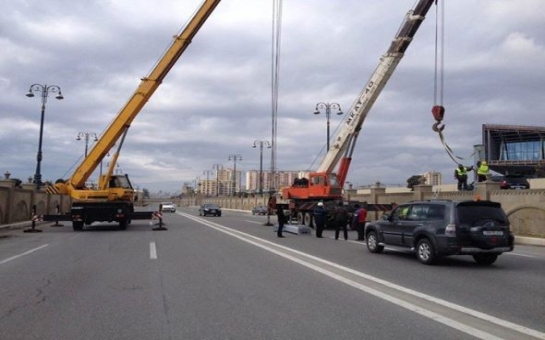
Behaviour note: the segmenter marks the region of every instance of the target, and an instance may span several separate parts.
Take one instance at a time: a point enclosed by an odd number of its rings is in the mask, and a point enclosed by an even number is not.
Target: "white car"
[[[162,212],[170,212],[174,213],[176,210],[176,206],[174,203],[170,202],[162,202],[161,205],[162,208],[161,209]]]

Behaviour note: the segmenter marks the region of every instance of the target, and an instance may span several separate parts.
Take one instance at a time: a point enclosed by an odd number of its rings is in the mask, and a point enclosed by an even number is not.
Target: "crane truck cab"
[[[317,172],[312,172],[308,174],[309,179],[304,178],[304,180],[296,181],[292,186],[283,188],[282,191],[282,199],[310,199],[323,200],[342,199],[342,188],[335,173]]]

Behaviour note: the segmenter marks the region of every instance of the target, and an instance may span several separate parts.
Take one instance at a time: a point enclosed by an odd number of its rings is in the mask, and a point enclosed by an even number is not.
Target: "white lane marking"
[[[155,242],[150,242],[150,259],[157,259],[157,253],[156,246]]]
[[[21,254],[5,259],[1,261],[0,260],[0,265],[16,259],[23,256],[30,254],[38,250],[39,250],[48,246],[48,244],[45,244],[41,246],[30,250]]]
[[[257,221],[245,220],[245,222],[247,222],[255,224],[263,224],[263,222]]]
[[[520,256],[523,257],[536,258],[537,256],[530,255],[517,253],[508,252],[503,254],[508,255]]]
[[[219,224],[199,219],[194,216],[186,214],[184,216],[215,229],[284,257],[308,267],[364,291],[425,316],[454,328],[459,329],[471,335],[474,335],[484,340],[500,339],[491,334],[479,330],[464,324],[451,326],[459,323],[455,321],[399,299],[387,295],[374,289],[350,280],[309,263],[259,243],[249,240],[251,238],[273,246],[333,267],[345,271],[349,273],[416,297],[424,299],[434,303],[503,327],[511,329],[521,333],[545,340],[545,333],[520,325],[477,311],[410,289],[395,284],[357,271],[294,249],[232,229]]]

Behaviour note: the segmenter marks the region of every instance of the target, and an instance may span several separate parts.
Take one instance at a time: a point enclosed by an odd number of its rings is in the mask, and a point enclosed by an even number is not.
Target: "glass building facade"
[[[543,159],[543,153],[544,141],[529,141],[527,142],[502,142],[501,153],[500,159],[507,161],[511,160],[516,161],[538,161]]]
[[[536,174],[536,166],[543,166],[545,163],[544,159],[545,151],[545,127],[522,126],[510,125],[496,125],[484,124],[482,129],[483,147],[483,155],[480,157],[487,160],[491,170],[503,174],[523,174],[531,176]]]

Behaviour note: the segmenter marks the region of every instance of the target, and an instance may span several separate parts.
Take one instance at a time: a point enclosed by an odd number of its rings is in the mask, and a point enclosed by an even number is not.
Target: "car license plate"
[[[488,236],[501,236],[503,235],[503,231],[485,231],[487,230],[483,231],[483,235]]]

